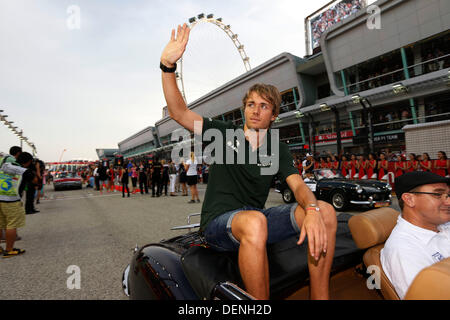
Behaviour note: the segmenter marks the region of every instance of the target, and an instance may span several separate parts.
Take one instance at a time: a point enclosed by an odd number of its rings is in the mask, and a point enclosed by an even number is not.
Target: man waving
[[[176,63],[182,56],[188,43],[190,28],[185,24],[172,31],[171,39],[163,51],[160,63],[162,74],[162,85],[170,117],[190,131],[201,136],[211,129],[223,134],[221,150],[228,157],[216,158],[209,171],[209,180],[202,209],[200,230],[211,247],[221,251],[238,251],[239,269],[247,291],[258,299],[269,299],[269,266],[266,245],[277,242],[294,235],[299,235],[299,245],[308,237],[309,255],[308,260],[311,288],[310,295],[312,299],[329,299],[328,287],[329,277],[334,253],[336,228],[337,224],[335,211],[329,204],[317,200],[300,176],[287,146],[274,138],[269,128],[279,113],[281,95],[276,87],[265,84],[256,84],[249,88],[243,99],[245,125],[238,127],[229,122],[225,122],[204,118],[187,107],[177,86],[175,77]],[[275,157],[278,167],[276,174],[280,175],[294,192],[297,203],[265,209],[264,206],[267,199],[273,174],[264,174],[262,169],[269,165],[261,150],[265,150]],[[245,138],[242,144],[227,139],[229,130],[242,131]],[[243,161],[236,164],[235,159],[241,156]]]

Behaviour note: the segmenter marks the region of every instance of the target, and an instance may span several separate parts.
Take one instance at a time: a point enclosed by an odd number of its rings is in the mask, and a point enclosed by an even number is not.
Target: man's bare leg
[[[240,243],[238,258],[240,273],[244,283],[246,291],[257,299],[269,299],[269,266],[266,248],[267,234],[267,222],[264,215],[257,211],[241,211],[232,219],[232,234]]]
[[[13,250],[14,244],[16,240],[17,232],[16,234],[16,229],[6,229],[5,235],[6,243],[6,251],[9,251]]]
[[[308,249],[308,265],[310,277],[310,299],[317,300],[329,299],[329,283],[330,273],[334,255],[335,247],[337,222],[336,219],[336,214],[334,208],[329,204],[322,201],[318,201],[320,211],[325,223],[327,235],[327,252],[321,254],[318,262],[310,253],[309,247]],[[305,211],[298,205],[295,212],[295,218],[300,229],[302,225],[305,217]]]

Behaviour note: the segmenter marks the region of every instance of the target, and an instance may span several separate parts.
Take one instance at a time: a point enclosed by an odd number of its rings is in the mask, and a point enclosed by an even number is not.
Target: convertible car
[[[318,200],[322,200],[332,204],[336,211],[343,211],[352,206],[367,206],[374,208],[389,206],[391,203],[391,195],[392,187],[387,183],[374,180],[347,179],[342,177],[339,173],[335,174],[329,169],[319,169],[313,171],[312,175],[304,180],[307,185],[315,195]],[[289,203],[294,202],[295,198],[293,193],[286,182],[275,181],[275,191],[280,192],[284,202]]]
[[[60,172],[62,173],[57,173],[53,179],[53,184],[55,192],[56,191],[64,189],[75,188],[82,189],[82,181],[81,177],[74,173],[66,172]]]
[[[200,234],[192,229],[197,228],[200,224],[190,222],[191,217],[200,214],[193,214],[188,217],[188,225],[171,229],[189,229],[186,234],[156,243],[135,248],[130,264],[125,268],[122,277],[122,286],[125,294],[131,299],[168,300],[251,300],[254,298],[246,292],[239,272],[237,253],[227,252],[218,252],[208,247]],[[380,261],[380,252],[385,242],[396,223],[399,212],[391,208],[378,208],[354,216],[344,213],[339,214],[334,258],[330,280],[330,299],[349,299],[366,300],[399,299],[391,283],[384,273]],[[268,246],[270,281],[270,299],[308,299],[309,287],[306,244],[298,245],[296,236]],[[410,286],[404,299],[450,299],[450,257],[421,271]]]

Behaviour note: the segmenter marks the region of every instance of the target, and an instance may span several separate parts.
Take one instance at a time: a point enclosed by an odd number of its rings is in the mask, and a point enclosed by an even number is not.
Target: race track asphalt
[[[41,299],[48,300],[72,299],[107,300],[128,299],[123,293],[121,285],[122,272],[132,258],[132,250],[136,245],[140,246],[176,236],[187,232],[182,230],[172,231],[171,227],[187,224],[187,214],[200,212],[201,203],[188,204],[189,197],[180,196],[152,198],[150,194],[134,194],[129,198],[122,198],[121,192],[103,193],[90,189],[59,191],[55,192],[51,186],[46,186],[46,197],[37,207],[41,212],[26,216],[26,226],[18,230],[22,240],[16,242],[14,247],[26,249],[26,253],[20,256],[0,260],[0,300],[19,299]],[[265,207],[282,204],[281,195],[272,189]],[[80,288],[69,289],[67,283],[74,284],[74,274],[68,267],[77,266],[80,272]],[[199,184],[200,199],[203,199],[206,185]],[[199,217],[194,217],[192,222],[199,222]]]

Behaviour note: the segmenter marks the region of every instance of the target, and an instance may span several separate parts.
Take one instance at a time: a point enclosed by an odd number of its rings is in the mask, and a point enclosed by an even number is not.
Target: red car
[[[68,189],[73,188],[82,189],[82,180],[80,176],[79,176],[75,173],[66,172],[62,172],[56,174],[53,180],[53,184],[54,188],[55,191],[63,189]]]

